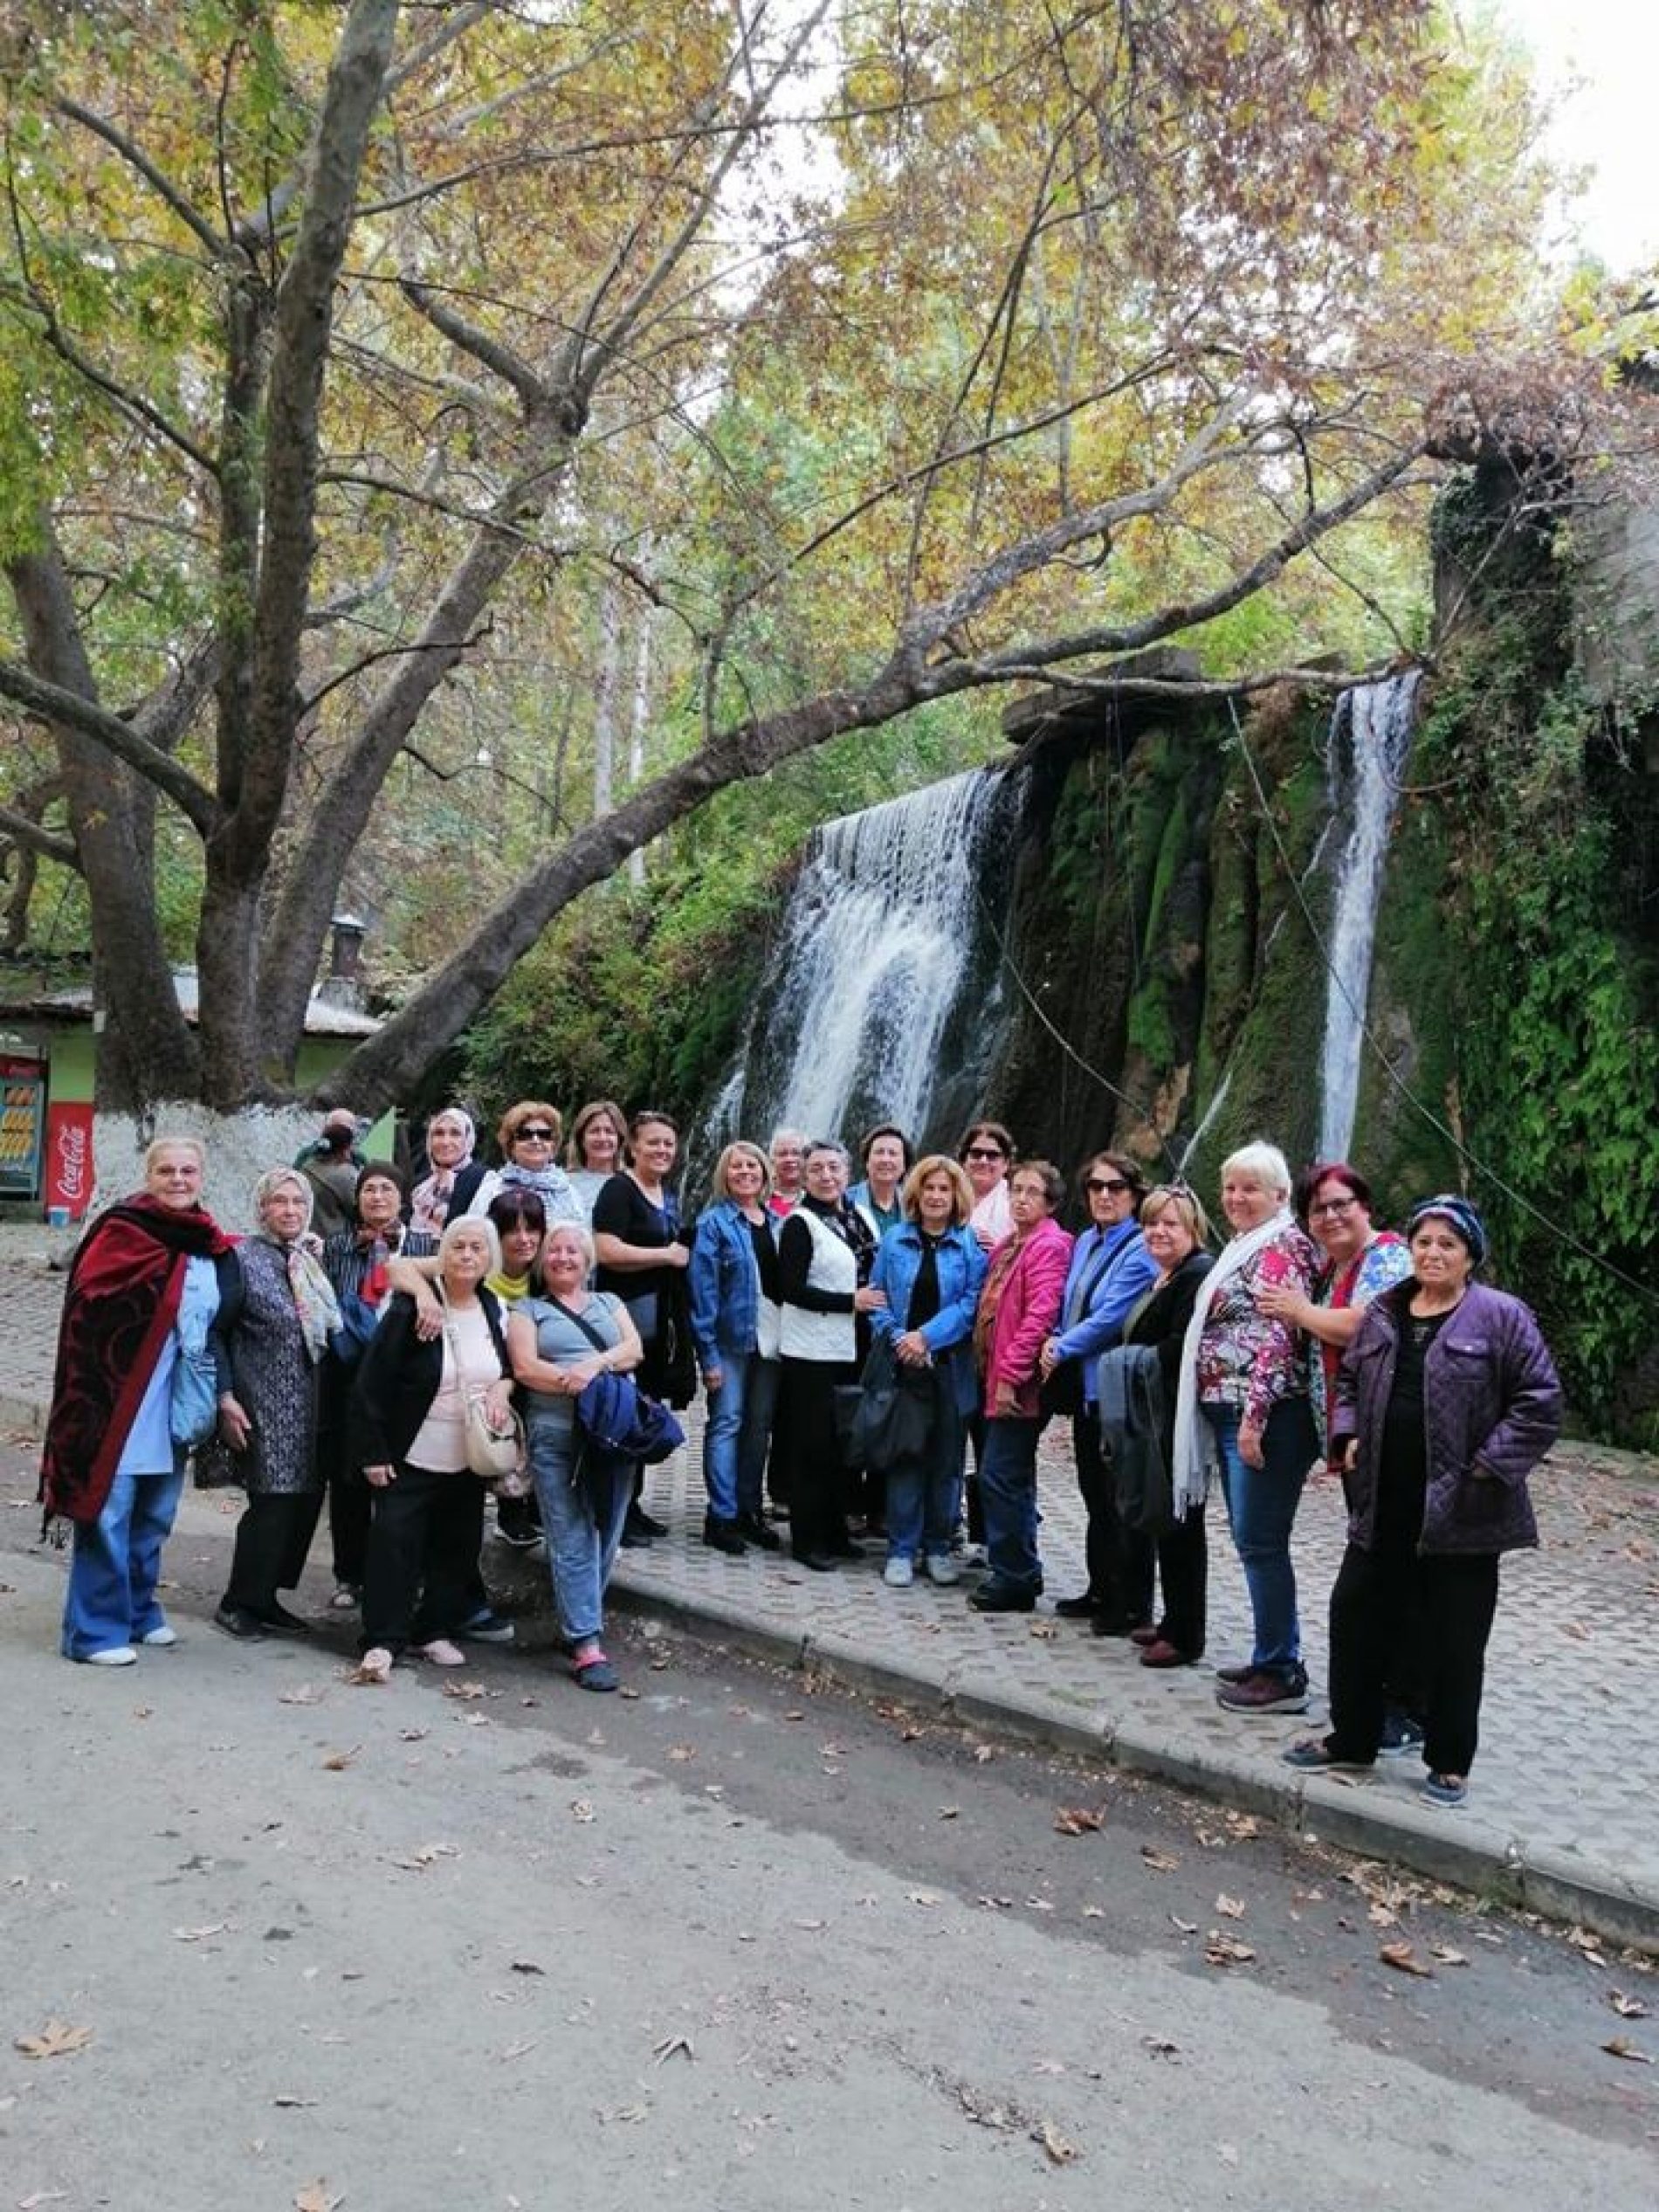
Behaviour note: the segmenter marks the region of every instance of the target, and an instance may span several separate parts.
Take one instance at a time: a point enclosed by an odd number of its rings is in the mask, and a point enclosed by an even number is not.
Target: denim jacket
[[[920,1332],[939,1365],[947,1369],[960,1411],[971,1412],[978,1394],[971,1344],[975,1312],[988,1264],[970,1229],[953,1227],[941,1238],[936,1257],[941,1306]],[[869,1315],[873,1332],[891,1341],[907,1332],[909,1306],[925,1251],[920,1231],[914,1223],[906,1223],[885,1235],[877,1252],[871,1284],[886,1293],[888,1305]]]
[[[757,1351],[761,1288],[749,1224],[735,1201],[719,1200],[701,1212],[695,1230],[687,1273],[692,1333],[699,1367],[706,1371],[719,1368],[721,1354],[745,1354]],[[768,1232],[775,1237],[779,1223],[768,1218]]]

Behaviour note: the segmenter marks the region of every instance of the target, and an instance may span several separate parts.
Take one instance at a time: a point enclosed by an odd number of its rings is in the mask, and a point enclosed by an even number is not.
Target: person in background
[[[1282,1151],[1260,1140],[1237,1151],[1222,1164],[1222,1208],[1233,1235],[1200,1287],[1183,1348],[1174,1445],[1173,1485],[1178,1511],[1203,1498],[1211,1471],[1218,1471],[1251,1604],[1255,1642],[1249,1664],[1218,1670],[1218,1701],[1229,1711],[1262,1715],[1306,1711],[1309,1685],[1302,1657],[1291,1535],[1299,1499],[1317,1446],[1295,1329],[1260,1311],[1259,1294],[1269,1286],[1287,1286],[1306,1297],[1317,1270],[1317,1254],[1291,1213],[1291,1178]]]
[[[864,1178],[849,1188],[847,1201],[863,1214],[878,1242],[904,1221],[903,1185],[912,1164],[912,1151],[907,1136],[893,1124],[878,1124],[860,1139],[859,1154],[864,1170]]]
[[[442,1668],[465,1664],[460,1643],[472,1605],[485,1485],[468,1464],[466,1427],[468,1401],[481,1395],[487,1413],[505,1430],[511,1412],[512,1375],[500,1307],[485,1281],[500,1258],[496,1232],[487,1219],[459,1215],[447,1224],[438,1244],[436,1278],[444,1310],[437,1337],[420,1336],[413,1298],[396,1293],[361,1360],[349,1408],[349,1450],[376,1494],[362,1603],[362,1677],[382,1681],[408,1648]]]
[[[372,1496],[360,1468],[352,1464],[347,1447],[347,1409],[356,1368],[391,1291],[389,1266],[399,1255],[418,1258],[436,1253],[437,1237],[405,1227],[402,1215],[405,1185],[400,1172],[388,1162],[370,1162],[359,1175],[354,1202],[355,1227],[325,1239],[320,1262],[335,1293],[342,1320],[322,1363],[320,1382],[318,1461],[327,1493],[335,1588],[331,1603],[335,1610],[353,1610],[360,1604],[366,1563]]]
[[[1381,1747],[1388,1668],[1408,1617],[1423,1660],[1425,1801],[1441,1808],[1463,1803],[1477,1749],[1486,1650],[1497,1597],[1500,1555],[1539,1541],[1527,1478],[1559,1432],[1563,1397],[1554,1366],[1533,1315],[1521,1301],[1473,1279],[1487,1252],[1486,1230],[1477,1210],[1461,1195],[1443,1194],[1420,1202],[1408,1221],[1412,1274],[1372,1300],[1342,1361],[1330,1418],[1331,1452],[1343,1473],[1350,1510],[1349,1539],[1331,1600],[1331,1733],[1294,1746],[1284,1756],[1300,1768],[1370,1765]]]
[[[883,1578],[890,1587],[909,1588],[919,1568],[933,1583],[949,1587],[960,1580],[950,1544],[959,1513],[967,1417],[977,1400],[977,1380],[971,1346],[974,1318],[988,1264],[967,1223],[973,1193],[959,1164],[937,1153],[921,1159],[908,1175],[903,1191],[904,1222],[880,1241],[871,1283],[886,1299],[871,1313],[871,1330],[891,1343],[896,1360],[912,1381],[926,1385],[928,1401],[926,1441],[918,1454],[888,1462],[879,1471],[886,1486],[888,1550]]]
[[[556,1108],[543,1101],[520,1100],[506,1111],[496,1133],[504,1163],[499,1169],[487,1171],[473,1193],[467,1211],[475,1216],[486,1214],[492,1201],[503,1190],[532,1190],[541,1199],[548,1222],[585,1220],[585,1210],[557,1158],[562,1132],[562,1120]]]
[[[674,1121],[664,1113],[647,1108],[636,1114],[630,1127],[630,1164],[609,1178],[593,1205],[593,1237],[597,1262],[595,1286],[622,1298],[644,1347],[637,1382],[647,1394],[680,1406],[689,1402],[696,1379],[685,1283],[691,1252],[681,1237],[678,1202],[670,1182],[678,1155],[678,1132]],[[646,1512],[641,1501],[644,1467],[635,1472],[634,1496],[622,1537],[625,1546],[644,1546],[668,1533],[666,1526]]]
[[[628,1124],[623,1108],[613,1100],[602,1099],[584,1103],[574,1118],[565,1155],[570,1182],[589,1221],[598,1193],[610,1176],[624,1165],[627,1157]]]
[[[341,1319],[333,1285],[311,1248],[312,1183],[296,1168],[276,1168],[259,1177],[253,1194],[258,1228],[235,1251],[235,1269],[214,1322],[216,1360],[224,1380],[218,1401],[219,1437],[239,1460],[248,1502],[237,1527],[228,1587],[215,1615],[216,1625],[237,1638],[258,1639],[268,1632],[307,1633],[307,1623],[281,1603],[278,1593],[298,1586],[321,1503],[322,1482],[316,1451],[320,1367]]]
[[[169,1647],[178,1640],[156,1595],[162,1549],[173,1526],[184,1479],[185,1444],[174,1439],[171,1413],[175,1370],[184,1353],[203,1361],[209,1331],[231,1279],[232,1242],[201,1205],[205,1154],[196,1140],[161,1137],[144,1154],[142,1189],[99,1215],[82,1237],[72,1261],[60,1320],[53,1388],[43,1450],[39,1492],[48,1523],[59,1517],[72,1525],[73,1549],[65,1599],[60,1649],[67,1659],[105,1666],[131,1665],[138,1647]]]
[[[1374,1225],[1372,1190],[1363,1177],[1345,1161],[1316,1164],[1298,1179],[1294,1210],[1319,1251],[1323,1263],[1311,1295],[1304,1298],[1288,1284],[1264,1286],[1256,1295],[1259,1310],[1301,1332],[1305,1340],[1310,1404],[1314,1416],[1318,1451],[1328,1462],[1328,1405],[1334,1395],[1340,1356],[1359,1329],[1365,1308],[1380,1292],[1410,1275],[1411,1259],[1404,1238]],[[1423,1737],[1418,1715],[1422,1702],[1416,1655],[1402,1640],[1391,1670],[1388,1706],[1380,1751],[1386,1756],[1405,1756],[1420,1747]]]
[[[1215,1260],[1207,1248],[1210,1232],[1207,1216],[1194,1194],[1183,1183],[1160,1185],[1146,1195],[1139,1212],[1142,1236],[1157,1274],[1125,1319],[1121,1341],[1126,1350],[1148,1349],[1156,1355],[1162,1389],[1164,1420],[1157,1440],[1166,1468],[1171,1464],[1182,1351],[1195,1299]],[[1163,1607],[1155,1624],[1132,1630],[1131,1637],[1146,1667],[1161,1670],[1195,1664],[1204,1655],[1207,1630],[1207,1539],[1202,1497],[1189,1501],[1152,1540]],[[1121,1448],[1113,1435],[1102,1437],[1110,1457]]]
[[[803,1179],[804,1157],[807,1140],[802,1131],[789,1127],[781,1127],[774,1131],[768,1149],[773,1187],[768,1201],[768,1210],[781,1218],[788,1216],[799,1202],[804,1187]]]
[[[803,1196],[783,1224],[779,1243],[781,1388],[791,1455],[790,1524],[794,1558],[814,1572],[833,1571],[842,1559],[864,1555],[848,1532],[840,1445],[835,1412],[835,1389],[858,1379],[857,1315],[877,1312],[885,1303],[885,1294],[861,1279],[873,1261],[875,1243],[866,1223],[844,1202],[849,1157],[838,1142],[818,1139],[806,1147]]]
[[[715,1166],[710,1203],[700,1215],[692,1241],[688,1280],[692,1333],[708,1401],[704,1441],[704,1471],[708,1502],[702,1540],[717,1550],[736,1556],[750,1544],[765,1550],[778,1550],[781,1540],[761,1517],[762,1482],[778,1385],[779,1277],[774,1219],[767,1209],[771,1172],[759,1147],[739,1140],[725,1147]]]
[[[1031,1612],[1043,1584],[1037,1540],[1036,1451],[1040,1430],[1039,1370],[1040,1354],[1059,1316],[1073,1239],[1052,1217],[1064,1197],[1064,1178],[1050,1162],[1022,1162],[1009,1179],[1013,1229],[992,1255],[976,1313],[973,1342],[982,1387],[986,1442],[980,1471],[990,1576],[967,1601],[978,1612]]]
[[[474,1156],[477,1133],[472,1116],[458,1106],[449,1106],[432,1117],[425,1134],[425,1147],[430,1172],[416,1185],[410,1197],[410,1223],[411,1230],[435,1241],[452,1214],[458,1217],[472,1209],[472,1202],[488,1171]]]
[[[981,1120],[971,1123],[960,1141],[958,1154],[974,1193],[974,1202],[969,1224],[987,1254],[1011,1233],[1013,1225],[1008,1175],[1015,1148],[1011,1133],[998,1121]]]
[[[1043,1348],[1040,1363],[1045,1409],[1070,1415],[1077,1484],[1086,1514],[1085,1549],[1089,1585],[1083,1593],[1059,1601],[1055,1610],[1064,1617],[1086,1619],[1098,1636],[1127,1636],[1150,1621],[1153,1560],[1147,1539],[1123,1525],[1117,1511],[1115,1488],[1104,1455],[1098,1422],[1098,1362],[1102,1353],[1120,1340],[1125,1317],[1147,1291],[1157,1271],[1136,1216],[1146,1187],[1140,1165],[1124,1153],[1105,1150],[1087,1160],[1077,1178],[1090,1220],[1074,1243],[1058,1321]]]
[[[312,1190],[312,1220],[315,1233],[322,1238],[343,1232],[351,1226],[357,1178],[366,1162],[357,1146],[360,1123],[351,1109],[337,1106],[327,1113],[318,1139],[300,1150],[293,1164],[305,1175]]]
[[[588,1382],[602,1373],[637,1370],[644,1353],[637,1333],[620,1297],[587,1288],[595,1258],[592,1240],[581,1226],[559,1223],[549,1231],[540,1254],[540,1291],[516,1307],[506,1326],[513,1371],[526,1395],[530,1460],[546,1525],[554,1599],[575,1682],[584,1690],[609,1692],[620,1687],[617,1674],[603,1647],[603,1600],[632,1493],[631,1466],[597,1451],[581,1434],[575,1407]]]

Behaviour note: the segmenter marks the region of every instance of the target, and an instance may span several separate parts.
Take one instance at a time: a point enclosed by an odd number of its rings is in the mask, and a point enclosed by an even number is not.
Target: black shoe
[[[253,1616],[268,1632],[295,1637],[309,1637],[312,1632],[312,1623],[273,1599],[271,1611]]]
[[[625,1524],[620,1540],[620,1547],[624,1549],[651,1548],[653,1540],[648,1533]]]
[[[968,1596],[967,1602],[974,1609],[986,1613],[1029,1613],[1035,1610],[1036,1597],[1033,1593],[988,1582]]]
[[[1057,1601],[1055,1609],[1057,1616],[1063,1618],[1084,1620],[1094,1618],[1098,1609],[1098,1602],[1091,1592],[1084,1592],[1079,1595]]]
[[[1091,1623],[1091,1633],[1101,1637],[1128,1637],[1139,1623],[1119,1613],[1098,1611],[1094,1614]]]
[[[745,1540],[734,1520],[710,1517],[706,1519],[702,1533],[702,1540],[705,1545],[729,1556],[741,1556],[747,1550]]]
[[[263,1640],[267,1633],[266,1625],[254,1614],[244,1608],[233,1605],[227,1601],[220,1604],[214,1616],[214,1624],[226,1633],[241,1640]]]
[[[836,1538],[828,1547],[833,1555],[839,1559],[850,1560],[864,1560],[867,1555],[865,1547],[849,1535]]]
[[[795,1563],[815,1573],[826,1573],[838,1571],[840,1562],[837,1559],[824,1553],[809,1551],[795,1554]]]
[[[668,1526],[647,1513],[642,1506],[637,1504],[630,1510],[630,1517],[649,1538],[664,1538],[671,1533]]]
[[[781,1539],[764,1520],[754,1516],[740,1515],[736,1525],[740,1533],[747,1544],[766,1552],[776,1552],[781,1548]]]
[[[653,1522],[636,1507],[630,1507],[626,1514],[621,1542],[625,1548],[649,1547],[656,1533],[662,1533],[659,1525]]]

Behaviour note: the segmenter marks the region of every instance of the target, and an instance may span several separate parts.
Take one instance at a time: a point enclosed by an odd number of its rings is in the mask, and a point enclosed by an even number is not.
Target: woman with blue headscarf
[[[1331,1733],[1292,1746],[1285,1759],[1302,1769],[1371,1765],[1380,1745],[1387,1667],[1407,1627],[1423,1660],[1425,1800],[1441,1807],[1463,1803],[1477,1743],[1485,1651],[1496,1607],[1500,1554],[1538,1544],[1527,1477],[1559,1433],[1562,1395],[1554,1367],[1532,1312],[1519,1300],[1474,1280],[1488,1249],[1484,1223],[1466,1198],[1446,1193],[1420,1202],[1408,1223],[1412,1275],[1373,1299],[1341,1365],[1330,1419],[1330,1462],[1341,1470],[1350,1513],[1349,1540],[1331,1601]]]

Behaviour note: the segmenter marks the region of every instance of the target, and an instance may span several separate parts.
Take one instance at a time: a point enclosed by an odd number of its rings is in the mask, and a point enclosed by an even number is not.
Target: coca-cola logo
[[[85,1195],[86,1169],[89,1162],[89,1147],[87,1133],[83,1126],[69,1122],[60,1126],[56,1134],[57,1179],[59,1189],[65,1200],[72,1202]]]

